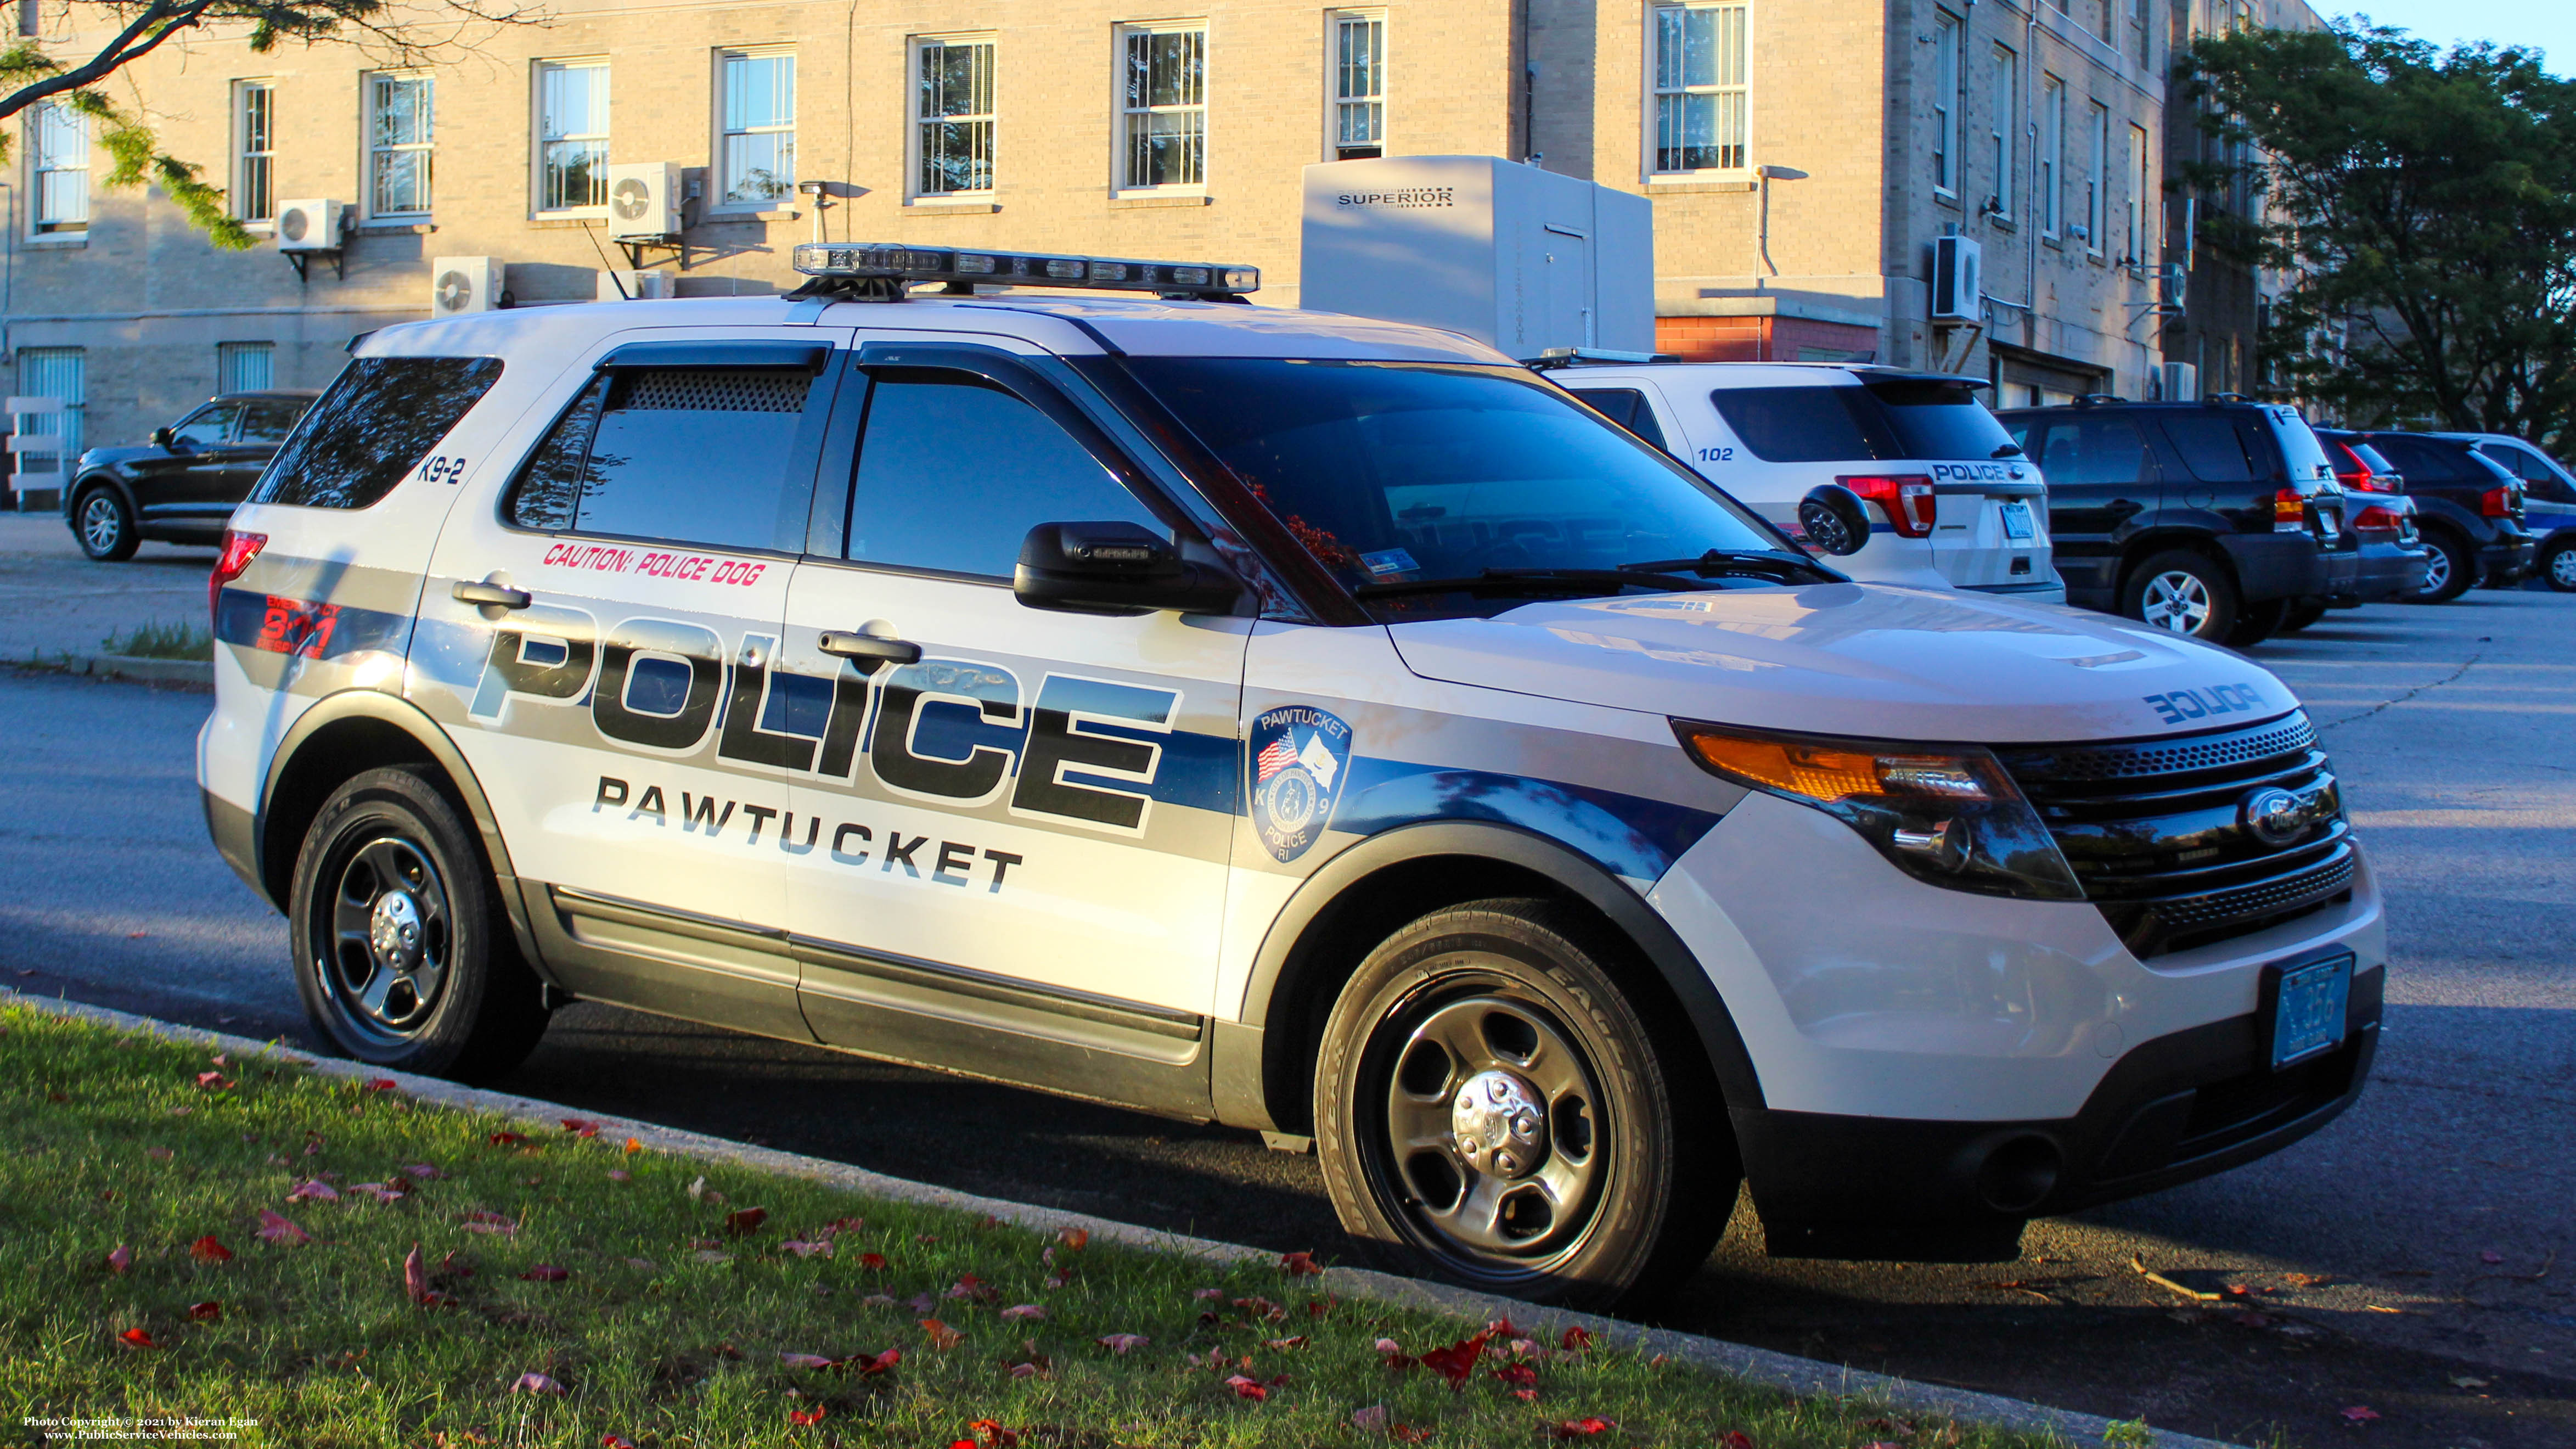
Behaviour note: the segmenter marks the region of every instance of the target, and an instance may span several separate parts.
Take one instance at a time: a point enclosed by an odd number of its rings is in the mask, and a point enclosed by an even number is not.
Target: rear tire
[[[119,562],[132,558],[140,542],[132,512],[112,486],[95,482],[77,496],[72,514],[75,534],[83,553],[94,562]]]
[[[1723,1103],[1676,1047],[1664,1048],[1606,967],[1590,922],[1547,901],[1500,898],[1432,911],[1377,947],[1342,989],[1323,1034],[1313,1099],[1319,1161],[1336,1214],[1367,1256],[1384,1269],[1533,1300],[1599,1309],[1637,1292],[1668,1290],[1695,1272],[1725,1228],[1740,1182]]]
[[[2576,540],[2558,543],[2543,557],[2538,572],[2552,590],[2563,592],[2576,592]]]
[[[330,796],[312,821],[296,863],[288,912],[299,993],[317,1033],[348,1056],[392,1069],[473,1082],[488,1080],[516,1066],[536,1046],[550,1016],[539,982],[521,958],[477,837],[455,807],[427,779],[409,770],[386,767],[354,776]]]
[[[2322,600],[2310,598],[2297,601],[2290,606],[2276,633],[2292,633],[2304,630],[2323,619],[2328,611],[2328,605]]]
[[[2290,598],[2276,598],[2241,606],[2234,626],[2228,633],[2224,641],[2229,647],[2241,649],[2251,647],[2281,631],[2296,603]]]
[[[2474,550],[2465,539],[2446,529],[2424,530],[2423,539],[2431,551],[2425,583],[2418,592],[2408,597],[2411,603],[2444,603],[2457,599],[2476,582],[2479,572]]]
[[[2235,581],[2226,568],[2201,554],[2187,550],[2170,550],[2145,559],[2133,569],[2123,587],[2121,613],[2154,627],[2215,643],[2225,643],[2236,628],[2241,605]]]

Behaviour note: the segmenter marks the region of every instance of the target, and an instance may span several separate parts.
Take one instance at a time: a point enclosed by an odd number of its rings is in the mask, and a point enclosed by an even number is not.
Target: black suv
[[[2424,602],[2450,601],[2481,582],[2498,587],[2521,581],[2534,571],[2535,537],[2524,525],[2524,484],[2519,477],[2479,451],[2471,439],[2402,432],[2369,431],[2357,435],[2389,459],[2406,480],[2406,491],[2417,501],[2419,533],[2434,552],[2426,584],[2417,598]]]
[[[2315,434],[2293,408],[2223,397],[2204,402],[2153,403],[2087,399],[2071,406],[2003,411],[1997,415],[2046,478],[2055,562],[2073,605],[2126,615],[2169,630],[2242,648],[2279,630],[2299,602],[2348,593],[2358,558],[2342,546],[2344,498]]]
[[[88,558],[102,562],[130,559],[141,540],[215,545],[234,508],[245,499],[268,462],[318,394],[312,390],[275,389],[222,395],[205,403],[174,424],[156,429],[149,444],[89,449],[79,458],[73,483],[64,493],[65,518]]]

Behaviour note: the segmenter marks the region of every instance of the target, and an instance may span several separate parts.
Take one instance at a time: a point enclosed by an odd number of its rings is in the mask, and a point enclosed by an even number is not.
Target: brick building
[[[589,301],[624,258],[602,240],[606,164],[668,161],[683,167],[687,256],[647,255],[683,296],[781,290],[792,243],[824,237],[1248,262],[1264,268],[1263,303],[1295,304],[1301,166],[1366,154],[1489,154],[1524,159],[1654,198],[1660,345],[1690,357],[1873,358],[1990,373],[2014,402],[2095,390],[2143,393],[2152,366],[2164,76],[2172,33],[2135,0],[1752,0],[1412,0],[1343,9],[1273,0],[1087,1],[1040,10],[988,0],[848,0],[710,5],[644,0],[556,0],[551,25],[499,29],[425,70],[384,69],[346,45],[252,53],[238,33],[184,35],[115,80],[175,154],[202,162],[257,231],[287,198],[346,201],[355,219],[338,265],[316,260],[301,276],[273,246],[216,252],[164,196],[101,187],[108,162],[78,118],[48,107],[22,114],[11,163],[5,290],[7,389],[65,396],[88,442],[135,439],[220,387],[320,385],[353,333],[428,314],[432,257],[497,257],[515,305]],[[1932,239],[1953,230],[1983,245],[1986,299],[1977,320],[1934,326],[1925,304]],[[19,25],[71,55],[82,41],[62,0],[20,0]]]

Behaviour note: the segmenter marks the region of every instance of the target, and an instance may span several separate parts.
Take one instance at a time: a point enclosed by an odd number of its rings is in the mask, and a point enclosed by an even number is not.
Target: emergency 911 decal
[[[1347,778],[1352,744],[1352,728],[1340,718],[1310,706],[1284,706],[1264,712],[1253,723],[1248,742],[1253,762],[1252,817],[1258,834],[1273,857],[1284,864],[1299,858],[1322,836]]]

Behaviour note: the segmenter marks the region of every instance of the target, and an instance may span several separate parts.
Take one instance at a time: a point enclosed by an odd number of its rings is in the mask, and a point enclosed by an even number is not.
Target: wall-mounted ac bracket
[[[338,248],[324,249],[304,249],[281,252],[298,273],[300,285],[309,282],[308,268],[310,260],[317,256],[327,256],[333,264],[335,275],[339,280],[345,281],[344,249]]]
[[[649,252],[666,253],[676,260],[679,269],[686,272],[690,267],[690,246],[682,235],[666,234],[661,236],[618,238],[613,243],[625,253],[630,262],[630,270],[642,271],[647,269],[645,254]]]

